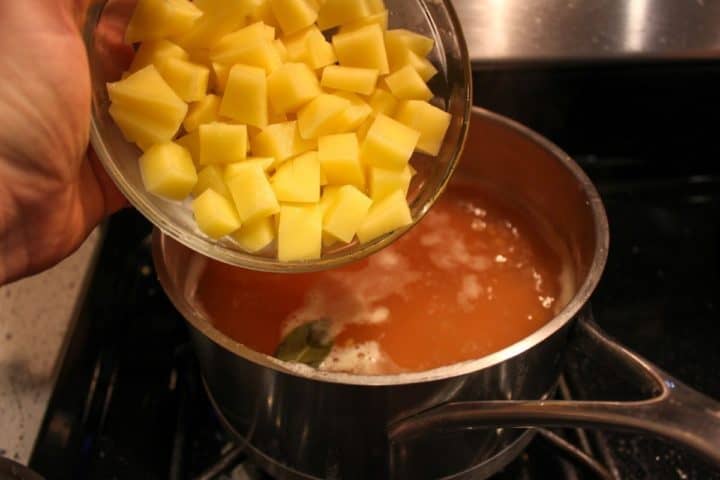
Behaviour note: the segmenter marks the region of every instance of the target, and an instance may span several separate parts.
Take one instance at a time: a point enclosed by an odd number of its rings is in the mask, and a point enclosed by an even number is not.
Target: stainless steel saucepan
[[[574,277],[574,296],[554,319],[523,340],[485,357],[423,372],[393,375],[367,376],[322,372],[292,365],[248,349],[215,329],[190,300],[196,279],[193,273],[198,255],[158,232],[154,235],[154,259],[159,278],[170,299],[187,320],[209,394],[230,429],[244,441],[257,462],[279,478],[406,479],[483,477],[490,475],[519,453],[532,436],[532,431],[505,427],[554,426],[580,426],[643,431],[675,441],[720,466],[720,404],[685,386],[606,337],[592,322],[586,305],[601,276],[607,256],[609,239],[606,215],[596,189],[575,162],[547,140],[515,122],[481,109],[475,109],[464,155],[457,174],[466,180],[485,181],[511,196],[555,231],[567,248]],[[635,375],[648,396],[645,400],[617,402],[607,401],[570,402],[545,400],[553,394],[567,352],[582,352]],[[237,320],[262,322],[262,318]]]

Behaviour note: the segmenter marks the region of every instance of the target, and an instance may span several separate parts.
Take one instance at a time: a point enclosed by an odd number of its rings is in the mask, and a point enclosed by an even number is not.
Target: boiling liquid
[[[418,371],[481,357],[501,349],[529,335],[551,319],[568,296],[561,284],[563,262],[557,251],[550,246],[530,217],[508,207],[487,191],[476,186],[454,185],[446,192],[421,223],[395,243],[366,259],[336,270],[296,275],[252,272],[209,261],[201,277],[195,297],[218,330],[255,350],[271,355],[285,334],[300,324],[322,318],[330,318],[334,347],[320,369],[372,374]]]

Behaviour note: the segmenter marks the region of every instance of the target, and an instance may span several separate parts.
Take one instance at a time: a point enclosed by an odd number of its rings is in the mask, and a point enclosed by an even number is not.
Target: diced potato
[[[366,121],[372,112],[370,106],[361,98],[357,95],[349,92],[336,92],[335,95],[348,100],[350,104],[339,116],[334,119],[332,129],[334,133],[354,132]]]
[[[211,189],[207,189],[191,203],[194,216],[200,230],[210,237],[216,239],[232,233],[240,228],[241,223],[236,211],[232,204],[227,198]]]
[[[166,120],[169,124],[175,124],[179,127],[187,112],[187,106],[162,77],[154,66],[150,65],[122,80],[107,85],[109,96],[113,104],[121,106],[143,117]]]
[[[183,123],[186,132],[194,132],[200,125],[217,121],[220,102],[220,97],[210,94],[201,100],[190,105],[188,113]]]
[[[273,72],[282,65],[282,61],[278,52],[272,42],[264,40],[261,42],[253,44],[242,50],[237,51],[232,63],[241,63],[247,65],[255,66],[263,68],[268,75]]]
[[[129,73],[133,73],[149,65],[154,64],[159,60],[170,58],[177,58],[183,60],[189,60],[189,54],[179,46],[166,39],[149,40],[142,43],[136,53],[128,70]]]
[[[212,47],[210,56],[212,61],[229,65],[232,65],[238,62],[238,57],[242,56],[244,51],[256,44],[268,41],[266,31],[266,25],[261,22],[256,22],[224,36]]]
[[[326,0],[318,12],[317,21],[318,26],[321,30],[325,30],[352,22],[370,15],[370,10],[366,0]]]
[[[250,222],[273,215],[278,212],[280,207],[269,181],[261,166],[255,163],[250,163],[237,168],[231,177],[226,177],[226,183],[230,191],[240,218],[243,223]]]
[[[210,48],[222,37],[236,30],[245,24],[246,18],[257,7],[256,0],[202,0],[194,2],[204,13],[187,33],[174,38],[175,42],[186,49],[201,48]]]
[[[277,28],[279,25],[272,12],[272,9],[269,0],[260,0],[258,5],[250,16],[250,21],[261,21],[267,25]]]
[[[317,78],[310,68],[305,63],[286,63],[280,67],[268,77],[267,84],[269,99],[271,106],[275,112],[280,113],[296,112],[300,108],[318,96],[322,93]]]
[[[376,202],[386,197],[397,190],[401,190],[406,196],[408,192],[413,173],[409,164],[404,170],[392,170],[375,167],[369,168],[369,193],[372,199]]]
[[[199,134],[197,130],[193,132],[185,135],[177,139],[175,142],[187,149],[190,154],[191,154],[193,162],[197,168],[199,165],[200,152],[199,141]]]
[[[339,29],[338,33],[346,33],[364,26],[372,24],[378,24],[384,32],[388,29],[388,19],[389,15],[387,10],[382,10],[382,11],[357,20],[351,23],[344,25]]]
[[[272,26],[265,24],[264,23],[264,28],[265,38],[266,40],[271,42],[275,40],[275,28]]]
[[[316,142],[302,139],[299,134],[296,121],[287,122],[269,125],[258,134],[251,142],[251,150],[254,156],[271,157],[275,159],[275,165],[278,165],[289,158],[314,149],[316,146]]]
[[[320,165],[317,152],[308,152],[280,165],[271,179],[271,185],[279,202],[292,202],[311,203],[318,202],[320,198]]]
[[[403,190],[397,190],[378,202],[372,205],[364,221],[357,232],[358,239],[362,243],[367,243],[383,235],[411,224],[412,218]]]
[[[140,171],[146,190],[156,195],[173,200],[182,200],[190,193],[197,181],[197,174],[189,152],[181,146],[172,142],[168,142],[155,145],[147,150],[139,159]]]
[[[307,54],[307,41],[313,32],[318,32],[322,37],[322,34],[315,24],[292,34],[284,36],[282,40],[287,52],[289,62],[303,62]]]
[[[406,65],[411,65],[418,73],[424,82],[428,82],[432,77],[436,75],[438,71],[434,66],[427,58],[421,57],[411,50],[407,50],[404,58],[400,59],[400,64],[396,65],[391,64],[390,67],[393,72]]]
[[[323,136],[318,139],[318,153],[321,169],[327,178],[328,184],[337,185],[341,185],[350,184],[362,189],[365,185],[365,180],[363,170],[359,156],[359,147],[357,138],[355,133],[345,133],[332,135]]]
[[[339,188],[334,201],[324,214],[323,221],[323,231],[344,242],[348,243],[352,241],[357,231],[363,223],[373,201],[352,185],[346,185]]]
[[[361,161],[366,165],[397,170],[402,170],[406,167],[420,136],[420,133],[389,117],[379,113],[368,131],[361,147]]]
[[[247,157],[247,127],[243,125],[230,124],[218,122],[215,122],[202,125],[198,128],[199,136],[199,165],[222,164],[237,162]]]
[[[332,41],[340,65],[351,67],[369,68],[378,70],[381,75],[389,73],[389,68],[382,28],[376,24],[372,24],[344,33],[339,33],[333,36]]]
[[[320,201],[318,205],[323,215],[324,216],[327,211],[336,199],[338,191],[342,187],[339,185],[330,185],[323,187],[323,189]]]
[[[399,99],[407,99],[430,100],[433,96],[432,92],[419,74],[412,65],[406,65],[395,72],[389,75],[384,79],[392,94]]]
[[[274,163],[274,159],[270,157],[248,157],[246,160],[239,162],[229,164],[225,166],[224,175],[225,180],[229,179],[237,173],[242,171],[248,165],[254,164],[260,166],[267,173],[272,167]]]
[[[275,227],[273,217],[265,217],[254,221],[243,224],[239,230],[231,234],[232,238],[237,242],[242,249],[249,253],[255,253],[265,248],[275,239]]]
[[[276,39],[273,41],[273,45],[278,53],[278,55],[280,58],[282,62],[286,62],[288,59],[288,54],[287,49],[285,45],[281,39]]]
[[[402,103],[395,116],[396,120],[419,132],[420,136],[416,148],[417,150],[430,155],[438,155],[444,138],[452,118],[449,113],[426,102],[415,100],[409,100]]]
[[[383,0],[366,0],[368,5],[369,10],[371,14],[376,14],[387,11]]]
[[[209,68],[203,65],[196,64],[189,61],[176,58],[170,58],[157,61],[157,68],[161,75],[182,100],[186,102],[193,102],[201,100],[206,96],[210,72]]]
[[[369,95],[374,91],[378,76],[378,70],[371,69],[330,65],[323,70],[322,77],[320,84],[322,87],[357,93],[365,95]]]
[[[163,119],[149,118],[138,113],[131,109],[113,103],[109,108],[109,113],[121,131],[125,139],[136,144],[141,149],[145,151],[155,144],[171,140],[177,131],[177,126]]]
[[[307,48],[306,53],[301,60],[306,63],[313,69],[319,69],[328,65],[334,64],[337,60],[334,49],[331,43],[327,41],[321,33],[316,29],[310,33],[307,39]]]
[[[301,138],[307,139],[313,139],[333,131],[333,122],[343,111],[350,106],[350,101],[344,98],[330,94],[321,94],[315,98],[309,103],[299,110],[297,117],[297,122]]]
[[[388,91],[383,88],[377,88],[370,97],[368,102],[373,111],[377,113],[381,113],[390,116],[394,114],[399,104],[399,100]]]
[[[166,37],[183,34],[191,29],[196,21],[202,16],[202,11],[191,2],[187,0],[139,0],[125,32],[125,43],[134,43],[139,41],[160,39]]]
[[[238,64],[231,69],[220,107],[220,114],[241,123],[264,128],[268,123],[268,106],[267,87],[265,71],[261,68]]]
[[[288,121],[288,114],[284,113],[279,113],[275,112],[273,108],[268,108],[268,123],[270,124],[283,123]]]
[[[432,50],[434,46],[434,39],[411,31],[406,29],[394,29],[385,32],[385,40],[388,57],[392,57],[404,49],[408,49],[414,52],[421,57],[426,57]]]
[[[198,172],[197,177],[197,182],[191,193],[195,197],[199,196],[208,189],[211,189],[217,193],[219,193],[230,201],[232,201],[231,195],[226,185],[222,167],[218,165],[208,165]]]
[[[312,0],[269,0],[273,14],[281,28],[286,35],[294,33],[313,24],[317,18],[317,5]]]
[[[230,70],[230,66],[218,63],[212,63],[212,67],[214,82],[216,86],[218,93],[224,93],[229,75]]]
[[[321,212],[317,205],[311,204],[306,206],[284,205],[280,209],[278,229],[278,260],[283,261],[293,261],[320,259],[322,246],[322,217]]]

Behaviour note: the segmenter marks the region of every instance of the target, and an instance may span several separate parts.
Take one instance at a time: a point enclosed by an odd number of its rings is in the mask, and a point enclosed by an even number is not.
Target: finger
[[[88,147],[87,157],[97,181],[104,199],[105,215],[109,215],[121,209],[129,206],[129,202],[126,198],[120,191],[104,169],[92,147]]]

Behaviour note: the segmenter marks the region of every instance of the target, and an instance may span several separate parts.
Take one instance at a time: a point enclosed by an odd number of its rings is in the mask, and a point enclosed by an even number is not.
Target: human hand
[[[125,205],[126,201],[107,176],[88,146],[90,115],[90,81],[88,63],[79,27],[87,2],[82,0],[24,0],[0,2],[0,76],[3,80],[3,87],[0,91],[0,285],[50,267],[74,251],[104,217]]]

